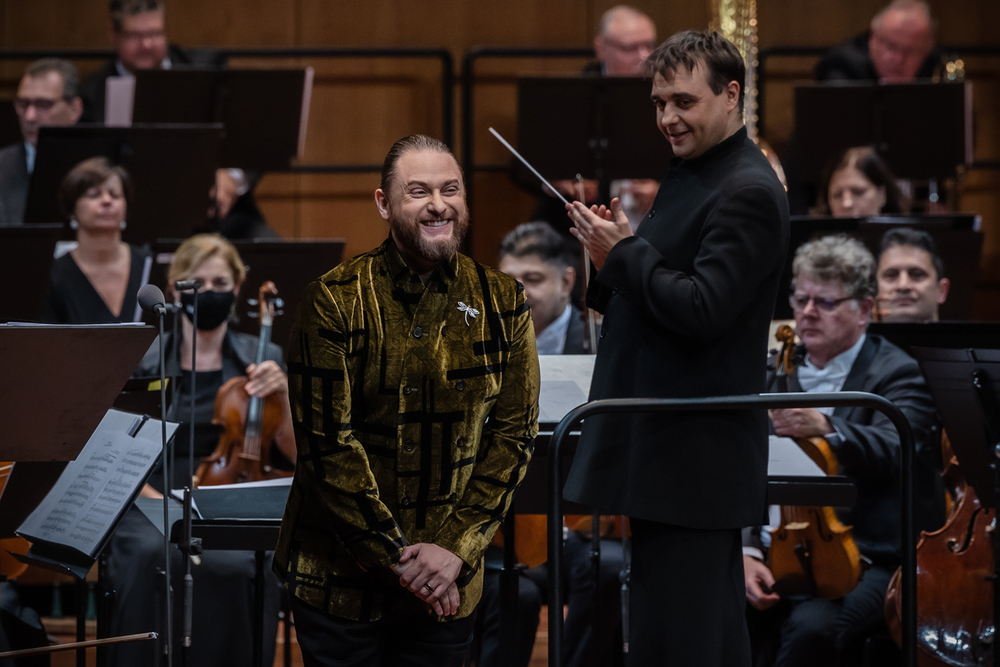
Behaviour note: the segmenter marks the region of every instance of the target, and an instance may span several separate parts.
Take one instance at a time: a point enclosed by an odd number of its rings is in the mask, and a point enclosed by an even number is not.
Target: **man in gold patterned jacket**
[[[390,237],[379,247],[342,264],[309,286],[291,336],[288,369],[298,460],[273,565],[288,588],[305,665],[462,665],[482,588],[482,555],[504,515],[529,462],[537,429],[538,365],[530,315],[520,283],[457,252],[469,221],[462,173],[448,147],[434,139],[414,134],[395,143],[386,158],[375,199],[380,213],[389,223]]]

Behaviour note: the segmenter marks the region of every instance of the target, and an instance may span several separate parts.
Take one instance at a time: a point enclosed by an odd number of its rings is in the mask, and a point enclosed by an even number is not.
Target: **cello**
[[[858,585],[862,572],[862,559],[849,527],[841,523],[832,507],[781,506],[781,524],[770,531],[771,545],[768,554],[768,565],[775,579],[773,590],[783,596],[805,594],[826,599],[836,599],[844,596]],[[838,458],[823,438],[795,438],[796,444],[828,475],[836,475],[839,470]],[[776,362],[776,374],[781,389],[787,390],[787,379],[794,371],[795,332],[789,325],[782,325],[775,334],[783,346]]]
[[[15,559],[11,554],[13,553],[25,555],[31,546],[25,539],[18,537],[0,539],[0,581],[16,579],[26,571],[28,566]],[[0,462],[0,495],[1,495],[13,470],[14,462]]]
[[[993,598],[994,551],[991,536],[996,527],[995,510],[983,507],[977,495],[961,475],[957,458],[943,434],[942,449],[948,462],[942,474],[951,488],[955,500],[945,526],[930,533],[923,531],[917,545],[917,662],[920,667],[974,667],[991,664],[994,639]],[[901,604],[900,587],[901,569],[896,570],[887,590],[885,604],[886,624],[897,645],[901,645]]]
[[[249,396],[245,387],[250,378],[242,376],[232,378],[223,384],[216,397],[213,423],[222,426],[222,434],[213,454],[202,459],[195,477],[195,485],[209,486],[266,480],[292,476],[293,472],[277,469],[271,464],[272,447],[285,445],[289,449],[294,449],[294,436],[290,419],[286,418],[283,402],[279,394],[272,394],[264,398]],[[260,333],[255,362],[258,366],[265,361],[267,346],[270,341],[273,319],[281,303],[274,282],[267,281],[260,286],[258,298]]]

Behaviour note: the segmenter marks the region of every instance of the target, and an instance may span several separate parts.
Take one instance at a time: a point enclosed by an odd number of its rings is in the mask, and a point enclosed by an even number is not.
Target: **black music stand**
[[[940,308],[940,318],[951,320],[968,320],[971,316],[984,235],[978,229],[977,216],[958,215],[954,216],[915,216],[896,218],[888,216],[880,216],[869,218],[820,218],[797,216],[792,218],[789,245],[775,309],[775,319],[790,319],[792,314],[788,299],[794,254],[800,246],[809,240],[830,234],[846,234],[862,241],[877,259],[882,235],[891,228],[911,227],[925,231],[933,237],[943,260],[946,275],[951,283],[947,300]]]
[[[137,244],[147,243],[162,237],[186,237],[207,225],[210,189],[214,186],[222,133],[222,125],[214,125],[105,127],[101,125],[79,125],[74,127],[44,127],[40,130],[35,168],[31,176],[25,218],[28,223],[49,223],[64,220],[65,216],[60,209],[58,193],[63,178],[79,162],[95,156],[104,156],[127,170],[133,182],[135,195],[127,213],[128,226],[123,233],[124,240]]]
[[[662,179],[669,168],[672,150],[655,125],[655,109],[650,100],[650,83],[648,79],[607,77],[529,78],[518,79],[518,146],[521,153],[537,170],[549,179],[573,179],[577,173],[603,183],[602,192],[607,193],[607,184],[616,179]]]
[[[297,308],[307,285],[341,263],[344,239],[326,239],[322,240],[234,241],[235,246],[248,269],[247,278],[239,294],[236,308],[238,323],[232,326],[233,330],[255,335],[259,333],[259,322],[248,314],[258,312],[246,302],[257,298],[260,285],[268,279],[274,282],[284,303],[282,317],[275,318],[272,331],[272,341],[284,348],[288,340]],[[166,293],[166,274],[179,241],[159,240],[153,247],[154,260],[149,283],[161,286]]]
[[[796,143],[810,149],[799,156],[802,179],[817,186],[828,162],[841,151],[851,147],[871,145],[883,157],[896,177],[923,181],[954,177],[957,166],[972,163],[972,87],[970,82],[886,84],[834,83],[801,85],[795,88],[795,125]]]
[[[0,321],[39,321],[43,317],[45,296],[49,285],[56,244],[65,227],[60,224],[48,224],[13,227],[0,227],[0,284],[10,286],[0,292]]]
[[[284,170],[303,150],[313,76],[311,68],[263,70],[241,69],[176,69],[166,70],[143,70],[136,72],[132,119],[136,123],[222,123],[226,129],[220,155],[221,165],[259,171]]]
[[[962,475],[975,492],[984,508],[996,510],[996,502],[1000,494],[1000,398],[1000,344],[995,338],[990,348],[946,349],[916,346],[912,349],[920,364],[953,449],[960,463]],[[993,616],[1000,619],[1000,593],[997,582],[1000,575],[1000,534],[994,529],[992,536],[994,557],[993,596]],[[1000,650],[995,649],[992,636],[986,640],[981,636],[965,638],[969,642],[978,641],[980,649],[993,651],[992,665],[1000,666]]]

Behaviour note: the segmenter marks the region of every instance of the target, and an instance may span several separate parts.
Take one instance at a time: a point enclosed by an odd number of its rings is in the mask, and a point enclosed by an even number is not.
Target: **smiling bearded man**
[[[290,395],[299,458],[274,558],[275,570],[289,589],[305,665],[461,666],[469,645],[483,580],[482,557],[525,472],[537,432],[538,364],[532,323],[521,284],[456,252],[469,222],[462,173],[449,149],[437,140],[415,134],[396,142],[386,158],[374,202],[391,231],[383,245],[340,265],[309,286],[291,336],[289,360]]]

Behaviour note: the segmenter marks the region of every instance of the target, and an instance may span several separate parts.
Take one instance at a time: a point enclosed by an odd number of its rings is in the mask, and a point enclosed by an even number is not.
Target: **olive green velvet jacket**
[[[298,460],[273,563],[292,595],[337,617],[368,622],[403,611],[430,611],[430,607],[402,588],[391,569],[408,543],[436,543],[465,561],[458,582],[462,601],[456,619],[470,615],[482,594],[482,554],[500,523],[529,462],[537,429],[539,374],[533,330],[522,287],[513,279],[459,254],[434,271],[426,286],[404,263],[391,238],[375,250],[345,262],[309,286],[291,336],[288,369]]]

